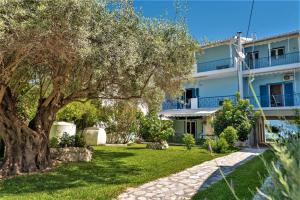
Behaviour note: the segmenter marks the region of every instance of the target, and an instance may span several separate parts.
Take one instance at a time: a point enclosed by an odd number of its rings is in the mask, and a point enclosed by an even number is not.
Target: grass
[[[166,176],[175,173],[184,169],[225,154],[219,154],[214,156],[210,155],[208,151],[195,147],[189,151],[181,146],[171,146],[167,151],[145,149],[145,145],[135,145],[127,147],[109,147],[101,146],[95,147],[93,161],[89,163],[72,163],[64,164],[55,169],[50,172],[17,177],[0,181],[0,199],[41,199],[45,200],[52,199],[112,199],[128,187],[142,184],[158,178]]]
[[[267,174],[267,171],[263,162],[260,156],[257,156],[243,165],[239,167],[234,171],[227,176],[228,183],[233,183],[233,187],[235,192],[239,199],[247,200],[251,200],[256,192],[256,188],[261,186],[262,181]],[[211,200],[234,200],[235,198],[226,184],[224,180],[222,180],[212,185],[205,190],[198,193],[193,197],[193,200],[204,200],[202,199]],[[274,157],[274,153],[269,150],[262,154],[263,158],[269,163]]]

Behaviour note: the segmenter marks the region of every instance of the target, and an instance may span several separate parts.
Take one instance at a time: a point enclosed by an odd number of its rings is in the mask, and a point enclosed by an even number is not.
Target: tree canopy
[[[146,19],[139,13],[135,12],[131,2],[125,1],[113,2],[93,0],[80,1],[76,0],[22,0],[0,0],[0,135],[4,140],[6,147],[5,161],[2,167],[4,174],[15,174],[25,171],[32,171],[45,168],[49,163],[48,137],[50,128],[59,109],[74,101],[90,99],[121,99],[142,98],[146,101],[157,94],[161,96],[165,93],[175,94],[179,89],[182,81],[190,75],[195,62],[194,52],[197,48],[197,44],[183,24],[157,19]],[[19,143],[19,147],[11,144]]]

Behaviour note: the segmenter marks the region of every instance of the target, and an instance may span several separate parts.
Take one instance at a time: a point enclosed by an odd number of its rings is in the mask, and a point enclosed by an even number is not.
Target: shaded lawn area
[[[269,164],[273,158],[274,160],[274,155],[272,151],[268,150],[261,155],[262,156],[257,156],[239,167],[234,171],[227,176],[226,177],[229,183],[232,183],[234,188],[235,192],[239,199],[246,200],[251,200],[256,192],[256,187],[260,187],[264,179],[267,175],[267,171],[263,162],[261,158],[265,159]],[[202,199],[211,200],[235,200],[230,190],[226,184],[224,180],[222,180],[207,188],[207,189],[200,192],[196,194],[193,198],[193,200],[204,200]]]
[[[221,154],[213,156],[206,150],[195,147],[190,151],[181,146],[172,146],[167,150],[154,150],[146,149],[144,145],[136,145],[127,147],[107,147],[103,146],[95,147],[93,161],[89,163],[71,163],[62,165],[50,172],[25,176],[22,176],[0,181],[0,199],[69,199],[111,199],[130,186],[135,186],[161,177],[166,176],[211,159],[225,155]]]

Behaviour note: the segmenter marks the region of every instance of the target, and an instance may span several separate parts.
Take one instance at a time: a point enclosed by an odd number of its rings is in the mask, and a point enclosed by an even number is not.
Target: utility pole
[[[242,63],[245,58],[245,54],[244,56],[241,40],[241,32],[237,32],[237,64],[238,80],[238,90],[242,99],[244,98],[243,91],[243,84],[242,67]]]

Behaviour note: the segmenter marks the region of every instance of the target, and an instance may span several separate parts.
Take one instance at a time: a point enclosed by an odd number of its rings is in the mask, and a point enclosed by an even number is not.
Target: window
[[[247,57],[248,65],[251,69],[255,68],[257,64],[255,64],[259,61],[257,61],[259,57],[259,52],[257,51],[253,51],[255,52],[251,52],[247,53]]]
[[[271,57],[277,59],[281,56],[285,55],[284,54],[284,47],[279,47],[277,48],[273,48],[271,51]]]

